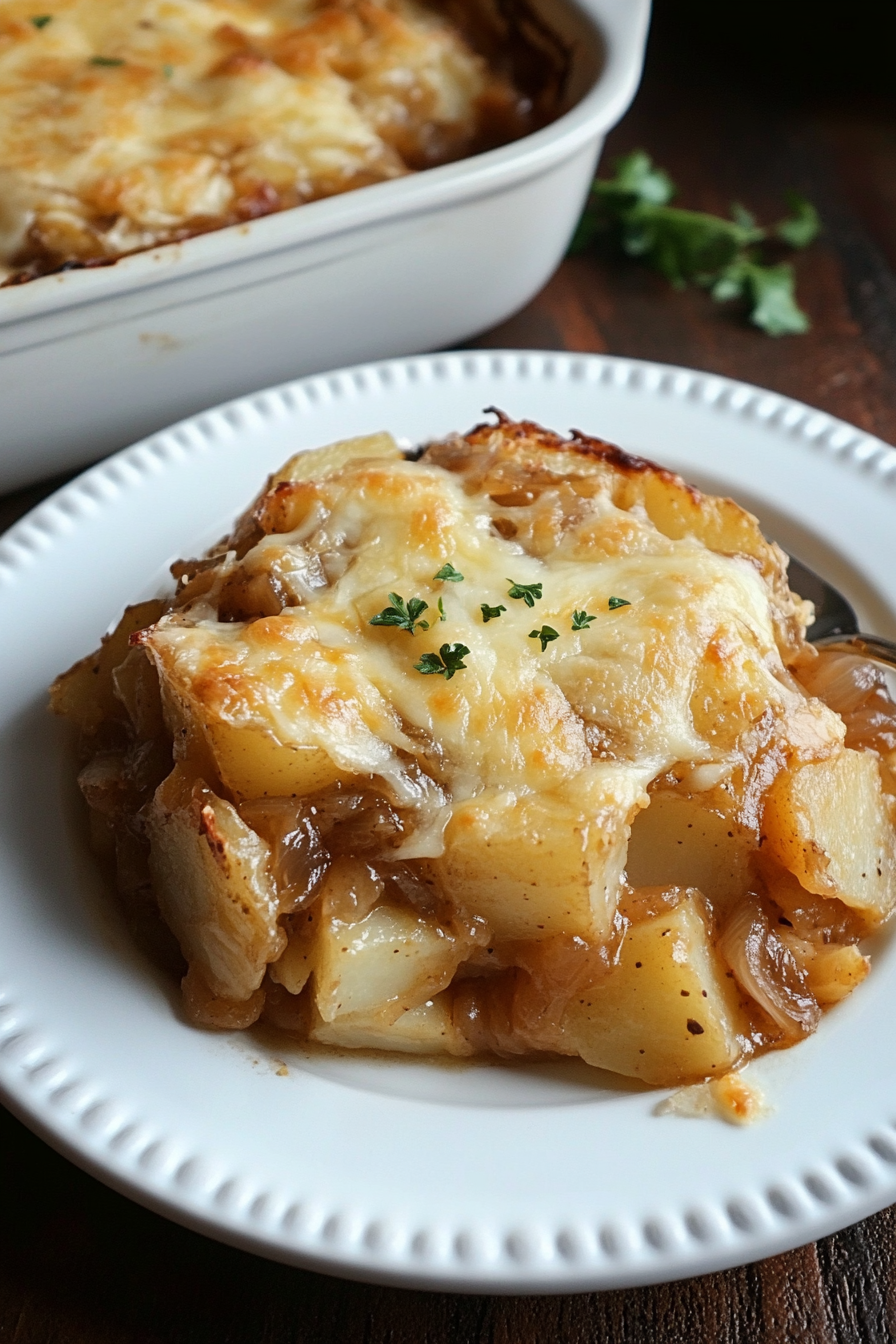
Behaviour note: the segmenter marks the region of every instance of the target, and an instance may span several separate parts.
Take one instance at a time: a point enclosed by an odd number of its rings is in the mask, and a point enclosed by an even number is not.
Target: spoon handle
[[[815,648],[851,653],[891,668],[896,668],[896,643],[877,636],[859,633],[849,636],[835,634],[824,636],[813,641]]]

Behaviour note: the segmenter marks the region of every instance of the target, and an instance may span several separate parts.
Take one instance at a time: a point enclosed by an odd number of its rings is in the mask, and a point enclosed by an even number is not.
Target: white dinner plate
[[[881,945],[871,977],[804,1044],[752,1066],[771,1113],[749,1128],[654,1113],[660,1094],[574,1063],[431,1062],[316,1052],[248,1033],[210,1034],[184,1025],[175,989],[134,951],[102,889],[82,839],[66,735],[46,711],[46,687],[54,675],[92,648],[126,603],[158,590],[172,557],[194,554],[222,534],[268,472],[297,449],[383,428],[412,443],[472,425],[490,403],[558,429],[578,427],[731,493],[757,511],[769,533],[842,588],[872,631],[896,635],[896,451],[846,424],[780,396],[718,377],[623,359],[528,352],[483,352],[399,360],[317,377],[251,396],[183,423],[95,467],[34,511],[0,542],[0,838],[0,1083],[6,1103],[54,1146],[107,1183],[181,1223],[279,1260],[373,1281],[474,1291],[565,1292],[644,1283],[696,1274],[769,1255],[830,1232],[896,1199],[896,949]]]

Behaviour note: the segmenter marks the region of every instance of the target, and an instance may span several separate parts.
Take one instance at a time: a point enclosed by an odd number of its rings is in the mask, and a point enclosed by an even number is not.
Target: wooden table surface
[[[659,0],[644,81],[631,111],[609,139],[605,158],[644,146],[679,182],[683,204],[722,211],[736,198],[765,218],[776,217],[784,189],[795,186],[816,202],[825,223],[824,238],[799,260],[799,295],[814,324],[810,335],[772,340],[699,292],[674,293],[655,275],[599,252],[569,260],[524,311],[470,344],[609,352],[690,365],[762,384],[822,407],[896,444],[896,107],[893,102],[896,6],[886,1],[757,0],[747,9],[705,0]],[[891,1209],[815,1244],[755,1265],[670,1285],[593,1295],[523,1298],[439,1295],[364,1286],[278,1266],[191,1234],[119,1197],[54,1154],[4,1111],[0,1113],[0,1344],[409,1344],[815,1344],[875,1344],[896,1339],[896,1210]],[[0,500],[0,526],[6,525],[47,492],[45,486]]]

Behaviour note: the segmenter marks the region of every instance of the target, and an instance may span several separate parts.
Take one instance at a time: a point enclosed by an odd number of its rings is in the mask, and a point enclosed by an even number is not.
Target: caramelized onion
[[[719,951],[741,986],[769,1016],[791,1042],[813,1033],[820,1019],[820,1008],[808,988],[806,975],[771,924],[765,911],[756,897],[749,896],[736,907],[725,927],[719,943]]]
[[[239,1001],[220,998],[214,995],[198,968],[194,965],[190,967],[182,982],[184,1010],[188,1020],[194,1025],[219,1030],[243,1030],[258,1020],[265,1006],[265,987],[258,988],[245,1000]]]
[[[372,857],[391,852],[401,841],[405,832],[402,819],[390,802],[379,793],[355,791],[349,792],[336,789],[316,798],[313,807],[314,821],[319,832],[326,840],[327,847],[333,854]]]
[[[454,987],[452,1015],[454,1025],[476,1053],[492,1053],[504,1058],[528,1053],[532,1047],[514,1031],[513,1004],[517,978],[524,973],[511,969],[489,978],[465,980]]]
[[[311,1004],[307,996],[290,994],[282,985],[273,981],[269,976],[264,985],[263,1020],[273,1026],[303,1038],[307,1036],[309,1024]]]
[[[272,798],[247,802],[239,809],[243,820],[263,838],[271,849],[271,873],[277,889],[281,913],[287,913],[301,909],[315,899],[330,862],[329,854],[322,842],[319,828],[315,823],[314,809],[308,805],[291,798]]]
[[[617,916],[613,933],[607,942],[589,943],[576,935],[556,935],[541,941],[517,943],[512,949],[516,965],[524,972],[517,980],[512,1006],[512,1025],[517,1036],[534,1048],[557,1050],[561,1041],[561,1021],[570,999],[590,990],[609,974],[617,962],[626,922]]]
[[[871,748],[883,755],[896,750],[896,707],[889,695],[883,670],[874,664],[854,655],[835,651],[822,651],[814,661],[800,672],[800,680],[810,694],[820,699],[843,718],[847,730],[846,745],[860,749]]]
[[[762,865],[767,894],[775,908],[770,914],[773,925],[776,921],[785,930],[790,929],[801,939],[818,944],[837,943],[857,943],[870,932],[869,922],[862,918],[861,913],[847,906],[837,897],[815,895],[807,892],[794,876],[767,858]],[[785,941],[790,937],[784,933]]]
[[[453,1014],[454,1024],[475,1051],[506,1056],[541,1051],[566,1054],[561,1028],[562,1015],[571,998],[601,981],[611,971],[617,956],[624,925],[618,920],[615,935],[608,943],[590,944],[575,935],[557,935],[540,942],[520,942],[487,949],[469,960],[466,970],[473,975],[455,982]]]

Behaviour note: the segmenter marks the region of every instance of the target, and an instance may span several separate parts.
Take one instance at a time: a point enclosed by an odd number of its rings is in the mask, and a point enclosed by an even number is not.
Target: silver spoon
[[[802,597],[812,601],[815,606],[815,621],[807,631],[807,638],[815,647],[851,653],[891,668],[896,668],[896,643],[877,636],[860,632],[854,610],[840,592],[801,562],[791,556],[788,573],[791,588]]]

